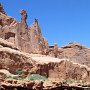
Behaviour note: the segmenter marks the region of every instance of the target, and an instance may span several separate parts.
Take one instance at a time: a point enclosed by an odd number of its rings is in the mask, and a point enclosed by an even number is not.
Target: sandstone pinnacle
[[[4,14],[6,14],[1,3],[0,4],[0,12]]]

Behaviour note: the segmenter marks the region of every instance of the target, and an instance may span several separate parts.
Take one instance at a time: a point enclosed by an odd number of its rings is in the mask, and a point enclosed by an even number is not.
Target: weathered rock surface
[[[70,59],[70,61],[74,61],[74,62],[89,66],[90,68],[90,49],[85,47],[86,46],[83,46],[76,42],[72,42],[67,45],[59,48],[58,46],[55,50],[55,45],[53,46],[49,46],[49,51],[48,55],[54,57],[61,58],[59,59],[65,58],[66,59]]]
[[[43,85],[42,81],[25,81],[24,79],[24,81],[10,80],[5,80],[1,82],[0,85],[0,87],[1,85],[0,90],[43,90]]]
[[[78,80],[82,80],[89,81],[90,79],[89,80],[90,76],[90,68],[88,66],[77,63],[74,62],[69,59],[62,59],[54,58],[47,56],[37,55],[35,56],[31,55],[31,58],[37,62],[38,63],[37,67],[38,65],[38,69],[37,73],[48,77],[49,78],[50,78],[58,80],[65,80],[69,79]]]
[[[28,67],[31,72],[31,68],[32,70],[35,65],[35,61],[34,61],[29,57],[27,53],[20,52],[13,44],[14,43],[7,42],[6,40],[0,39],[0,69],[5,69],[9,71],[14,74],[16,73],[14,72],[18,69],[22,69],[23,71],[24,68],[28,69]],[[29,71],[28,72],[29,74]]]
[[[5,40],[1,38],[0,39],[0,47],[7,47],[12,49],[19,50],[14,44]]]
[[[15,20],[14,18],[10,17],[3,13],[4,11],[3,9],[0,9],[0,37],[8,41],[13,43],[21,50],[28,53],[39,53],[43,54],[47,53],[48,45],[47,41],[42,37],[40,26],[39,27],[38,21],[36,18],[34,22],[29,28],[26,22],[27,16],[27,14],[25,10],[21,10],[20,12],[21,16],[22,14],[21,21],[20,23]],[[3,10],[3,12],[1,11]]]
[[[49,80],[53,80],[57,82],[52,82],[50,86],[50,84],[46,85],[44,81],[42,82],[44,83],[42,86],[41,82],[39,82],[39,86],[36,82],[24,81],[22,80],[21,82],[17,81],[13,84],[13,80],[9,81],[5,80],[0,82],[3,82],[1,86],[6,89],[9,90],[11,90],[15,88],[17,90],[21,89],[22,90],[45,90],[56,90],[54,89],[59,90],[58,87],[60,87],[61,83],[58,83],[59,80],[63,82],[64,80],[68,81],[69,80],[79,81],[81,80],[85,82],[90,82],[90,49],[83,46],[75,42],[69,44],[63,47],[61,47],[59,48],[57,44],[54,44],[54,46],[48,46],[48,43],[46,39],[42,36],[40,27],[37,19],[35,19],[34,23],[30,26],[28,28],[27,22],[26,24],[27,14],[25,10],[21,10],[20,13],[22,17],[20,22],[18,22],[13,18],[9,16],[7,16],[1,4],[0,5],[0,75],[7,74],[11,75],[15,75],[17,69],[21,69],[23,72],[24,77],[29,74],[39,74],[43,76],[46,76]],[[20,83],[15,83],[18,82]],[[37,88],[39,89],[34,89]]]
[[[1,4],[0,2],[0,12],[4,14],[6,14],[4,10],[2,5]]]
[[[65,58],[70,59],[70,60],[75,62],[78,63],[89,66],[90,68],[90,49],[89,48],[85,48],[85,47],[75,42],[71,43],[69,43],[69,44],[61,48],[59,48],[58,53],[58,58]]]
[[[2,25],[2,27],[6,26],[10,27],[10,25],[12,25],[16,23],[17,21],[13,18],[9,16],[7,16],[0,2],[0,26],[1,24],[0,28]]]
[[[4,45],[1,43],[2,48],[1,46],[0,51],[0,69],[5,69],[9,71],[10,73],[15,74],[16,69],[22,69],[26,73],[28,73],[24,75],[27,75],[31,73],[35,73],[39,74],[43,76],[46,76],[48,79],[53,80],[57,82],[60,80],[60,81],[69,80],[82,80],[86,82],[87,80],[89,83],[90,73],[90,68],[88,66],[77,63],[74,62],[69,59],[63,58],[65,59],[61,59],[48,56],[39,54],[30,54],[21,52],[17,49],[11,48],[14,46],[10,47],[11,43],[7,42],[9,43]],[[58,87],[57,85],[56,87],[57,84],[58,83],[54,84],[56,86],[52,87],[44,84],[44,88],[53,88]],[[5,87],[9,88],[11,87],[11,83],[9,87],[9,85]],[[12,88],[15,87],[19,87],[17,86],[12,86]],[[18,86],[23,89],[24,87]],[[2,42],[2,38],[1,40],[0,42]],[[32,88],[31,85],[30,88]],[[5,43],[8,41],[4,42]],[[48,89],[44,89],[47,90],[48,90]],[[52,83],[51,85],[53,85]],[[50,89],[51,90],[53,89]]]

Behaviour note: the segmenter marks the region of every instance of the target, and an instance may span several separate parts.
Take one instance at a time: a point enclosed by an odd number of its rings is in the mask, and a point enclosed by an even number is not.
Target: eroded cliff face
[[[70,60],[75,62],[78,63],[89,66],[90,68],[90,49],[85,47],[86,46],[83,46],[80,44],[76,42],[72,42],[67,45],[59,48],[60,47],[55,47],[55,45],[53,46],[49,46],[49,51],[48,55],[54,57],[56,57],[60,59],[65,58],[66,59],[70,59]]]
[[[0,9],[0,15],[1,13],[0,18],[0,37],[8,41],[13,43],[21,50],[28,53],[39,53],[43,54],[47,53],[48,45],[48,43],[44,38],[41,33],[41,31],[40,27],[38,23],[38,21],[36,18],[33,24],[29,27],[28,26],[26,22],[27,16],[27,14],[25,10],[21,10],[20,13],[22,17],[21,16],[21,21],[20,23],[15,20],[14,18],[7,16],[4,12],[3,8]]]
[[[31,89],[32,90],[59,90],[62,86],[63,82],[66,80],[74,80],[74,82],[75,84],[75,81],[79,81],[90,82],[90,54],[90,49],[86,48],[83,46],[75,42],[69,43],[68,45],[59,48],[57,44],[55,44],[52,46],[48,46],[48,43],[46,39],[42,36],[40,27],[37,19],[35,19],[33,24],[30,26],[28,26],[26,22],[27,16],[27,14],[25,10],[21,10],[20,12],[21,16],[21,20],[22,21],[18,22],[13,18],[9,16],[7,16],[1,4],[0,5],[0,78],[4,72],[4,74],[7,74],[9,72],[10,75],[16,75],[16,70],[19,69],[23,71],[23,75],[20,76],[26,78],[28,75],[33,74],[37,74],[48,77],[48,81],[39,82],[39,85],[37,85],[37,83],[33,81],[31,82],[32,81],[22,80],[21,82],[17,81],[18,80],[14,81],[13,80],[9,81],[6,79],[0,79],[2,83],[2,86],[8,90],[16,88],[18,90],[20,89],[25,90]],[[25,82],[26,83],[21,83],[23,82],[22,81]],[[90,85],[90,83],[89,82],[89,87]],[[85,85],[87,85],[86,82]],[[39,89],[34,89],[37,88]],[[59,80],[59,84],[58,82]]]
[[[90,79],[90,69],[87,65],[83,65],[78,63],[74,63],[76,62],[69,60],[71,59],[61,59],[55,58],[48,56],[41,56],[43,55],[39,56],[41,55],[37,56],[39,55],[34,56],[36,55],[31,55],[31,58],[36,61],[37,65],[38,68],[36,73],[37,73],[39,74],[55,80],[61,80],[59,81],[66,80],[71,80],[71,79],[75,80],[79,80],[90,81],[89,77]]]
[[[17,21],[13,18],[9,16],[7,16],[0,2],[0,27],[8,26],[9,28],[11,24],[12,25],[16,23]],[[1,29],[2,28],[0,28],[0,29]]]
[[[5,69],[9,71],[14,74],[15,74],[16,70],[19,69],[23,69],[21,70],[27,69],[31,71],[31,68],[32,70],[34,66],[35,68],[35,61],[32,60],[28,55],[24,53],[19,51],[13,44],[6,41],[7,42],[3,42],[3,39],[0,39],[0,69]],[[28,70],[28,72],[27,75],[29,72]]]
[[[61,48],[59,48],[58,53],[58,58],[65,58],[70,59],[70,60],[75,62],[78,63],[85,65],[88,65],[86,66],[90,67],[90,49],[83,46],[78,43],[74,42],[73,43],[69,43],[69,44]]]
[[[45,54],[47,52],[48,48],[48,42],[45,40],[46,39],[42,37],[41,30],[37,20],[36,18],[34,22],[29,28],[29,36],[31,44],[31,48],[34,54],[35,53],[40,53]]]
[[[38,54],[30,54],[21,52],[12,45],[12,43],[5,41],[7,42],[3,42],[1,38],[0,45],[0,76],[1,78],[2,73],[8,75],[8,71],[14,76],[16,75],[16,71],[17,69],[21,69],[23,71],[23,75],[19,76],[22,77],[27,77],[27,75],[34,74],[38,74],[44,76],[45,76],[49,79],[47,81],[39,82],[41,81],[35,82],[37,81],[25,80],[21,80],[5,79],[4,80],[0,78],[0,80],[1,84],[3,90],[5,89],[10,90],[11,88],[11,90],[15,88],[18,90],[20,89],[25,90],[31,89],[32,90],[50,90],[54,89],[58,90],[62,88],[66,88],[70,87],[66,84],[67,86],[64,87],[63,85],[65,85],[62,83],[67,83],[63,81],[73,80],[74,85],[77,85],[73,87],[75,88],[79,85],[84,85],[80,83],[77,84],[75,81],[81,81],[81,80],[85,82],[84,84],[87,85],[86,82],[90,82],[90,68],[88,66],[73,62],[69,59],[64,59],[54,58],[49,56]],[[71,84],[70,82],[69,84]]]
[[[1,4],[0,2],[0,12],[4,14],[6,14]]]

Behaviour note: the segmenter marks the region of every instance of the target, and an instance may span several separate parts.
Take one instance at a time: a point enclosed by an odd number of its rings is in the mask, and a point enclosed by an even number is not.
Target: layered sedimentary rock
[[[9,16],[7,16],[1,4],[0,5],[0,27],[3,26],[1,27],[8,26],[9,27],[11,25],[15,24],[17,21],[13,18]]]
[[[37,73],[52,79],[57,80],[62,80],[60,81],[64,80],[68,80],[71,79],[76,80],[80,80],[89,81],[90,79],[89,80],[90,76],[90,69],[87,65],[83,65],[78,63],[74,63],[76,62],[69,60],[71,59],[62,59],[54,58],[49,56],[37,55],[31,55],[31,58],[37,62],[38,63],[37,66],[38,68]]]
[[[32,60],[28,55],[24,53],[19,51],[13,44],[8,42],[8,44],[6,40],[6,42],[1,41],[4,39],[0,39],[0,69],[5,69],[9,71],[14,74],[15,74],[16,69],[22,69],[23,71],[24,68],[28,69],[29,67],[29,70],[33,69],[34,65],[35,65],[35,61],[32,61]]]
[[[61,59],[48,56],[39,54],[30,54],[21,52],[17,49],[9,42],[3,42],[3,39],[1,39],[0,42],[0,76],[1,74],[1,70],[4,74],[9,75],[15,76],[16,72],[14,72],[18,69],[20,69],[22,70],[24,75],[22,76],[26,77],[26,75],[33,73],[43,75],[41,76],[46,76],[48,79],[48,81],[43,81],[43,85],[39,80],[39,83],[32,81],[23,80],[19,81],[15,80],[17,81],[11,79],[11,80],[6,79],[4,80],[0,79],[1,81],[2,88],[4,88],[8,90],[16,88],[18,90],[20,89],[25,90],[23,89],[29,90],[27,89],[36,90],[52,90],[53,88],[57,90],[56,88],[61,89],[59,88],[64,88],[62,83],[59,82],[64,82],[64,80],[75,80],[73,81],[75,84],[75,81],[79,81],[81,80],[85,82],[89,82],[90,80],[90,68],[88,66],[77,63],[74,62],[69,59]],[[66,88],[68,88],[68,84],[67,86]],[[79,86],[81,84],[80,82]],[[7,72],[8,71],[10,72]],[[38,89],[35,89],[36,88]]]
[[[43,83],[40,81],[34,81],[36,82],[32,81],[23,81],[9,80],[5,80],[1,82],[0,86],[0,90],[43,90]]]
[[[49,50],[48,55],[54,57],[56,57],[62,59],[63,58],[70,59],[70,60],[75,62],[78,63],[89,66],[90,68],[90,49],[85,47],[86,46],[83,46],[80,44],[76,42],[72,42],[67,45],[62,47],[56,47],[55,45],[53,46],[49,46]]]
[[[61,48],[59,48],[58,53],[58,58],[65,58],[70,59],[70,60],[75,62],[78,63],[89,66],[90,68],[90,49],[83,46],[78,43],[74,42],[73,43],[69,43],[69,44]]]
[[[81,81],[81,80],[85,82],[90,82],[90,49],[88,48],[86,48],[78,43],[74,42],[68,44],[68,45],[59,48],[57,44],[55,44],[52,46],[48,46],[48,42],[47,41],[42,35],[40,27],[37,19],[35,19],[33,24],[30,26],[28,26],[26,21],[27,17],[27,14],[25,10],[21,10],[20,12],[21,16],[21,21],[19,22],[13,18],[9,16],[7,16],[1,4],[0,5],[0,77],[2,76],[3,78],[3,74],[8,74],[12,76],[16,76],[16,70],[20,69],[21,71],[22,69],[23,73],[20,77],[22,77],[26,78],[27,75],[33,74],[37,74],[48,77],[48,81],[44,82],[43,80],[43,86],[41,81],[39,84],[39,85],[33,81],[34,82],[29,81],[25,80],[27,81],[22,80],[21,82],[17,81],[13,81],[14,80],[8,81],[5,77],[4,80],[0,79],[2,83],[3,88],[8,89],[6,90],[14,89],[14,88],[18,90],[20,89],[25,90],[31,89],[32,90],[60,90],[60,89],[63,84],[64,83],[58,83],[58,81],[61,81],[65,83],[64,81],[72,80],[76,81]],[[52,80],[57,82],[51,82]],[[22,81],[24,82],[26,83],[22,83]],[[39,89],[34,89],[37,88]]]

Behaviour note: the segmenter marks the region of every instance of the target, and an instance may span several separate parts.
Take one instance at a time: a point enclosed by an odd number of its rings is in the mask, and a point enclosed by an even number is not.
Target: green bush
[[[22,80],[24,79],[16,76],[15,76],[13,77],[11,78],[13,79],[18,80]]]
[[[16,74],[20,74],[19,75],[23,73],[24,72],[20,69],[17,69],[16,72]]]
[[[44,76],[42,76],[38,74],[30,74],[32,75],[28,75],[27,78],[29,80],[38,80],[42,81],[49,80]]]
[[[23,78],[16,76],[11,77],[13,76],[5,76],[5,79],[12,79],[19,80],[23,80]]]
[[[4,79],[8,78],[7,77],[5,74],[1,77]]]
[[[10,76],[6,76],[6,79],[13,78]]]
[[[71,79],[66,79],[68,80],[64,80],[64,83],[68,84],[72,84],[74,81],[75,83],[75,81]]]

